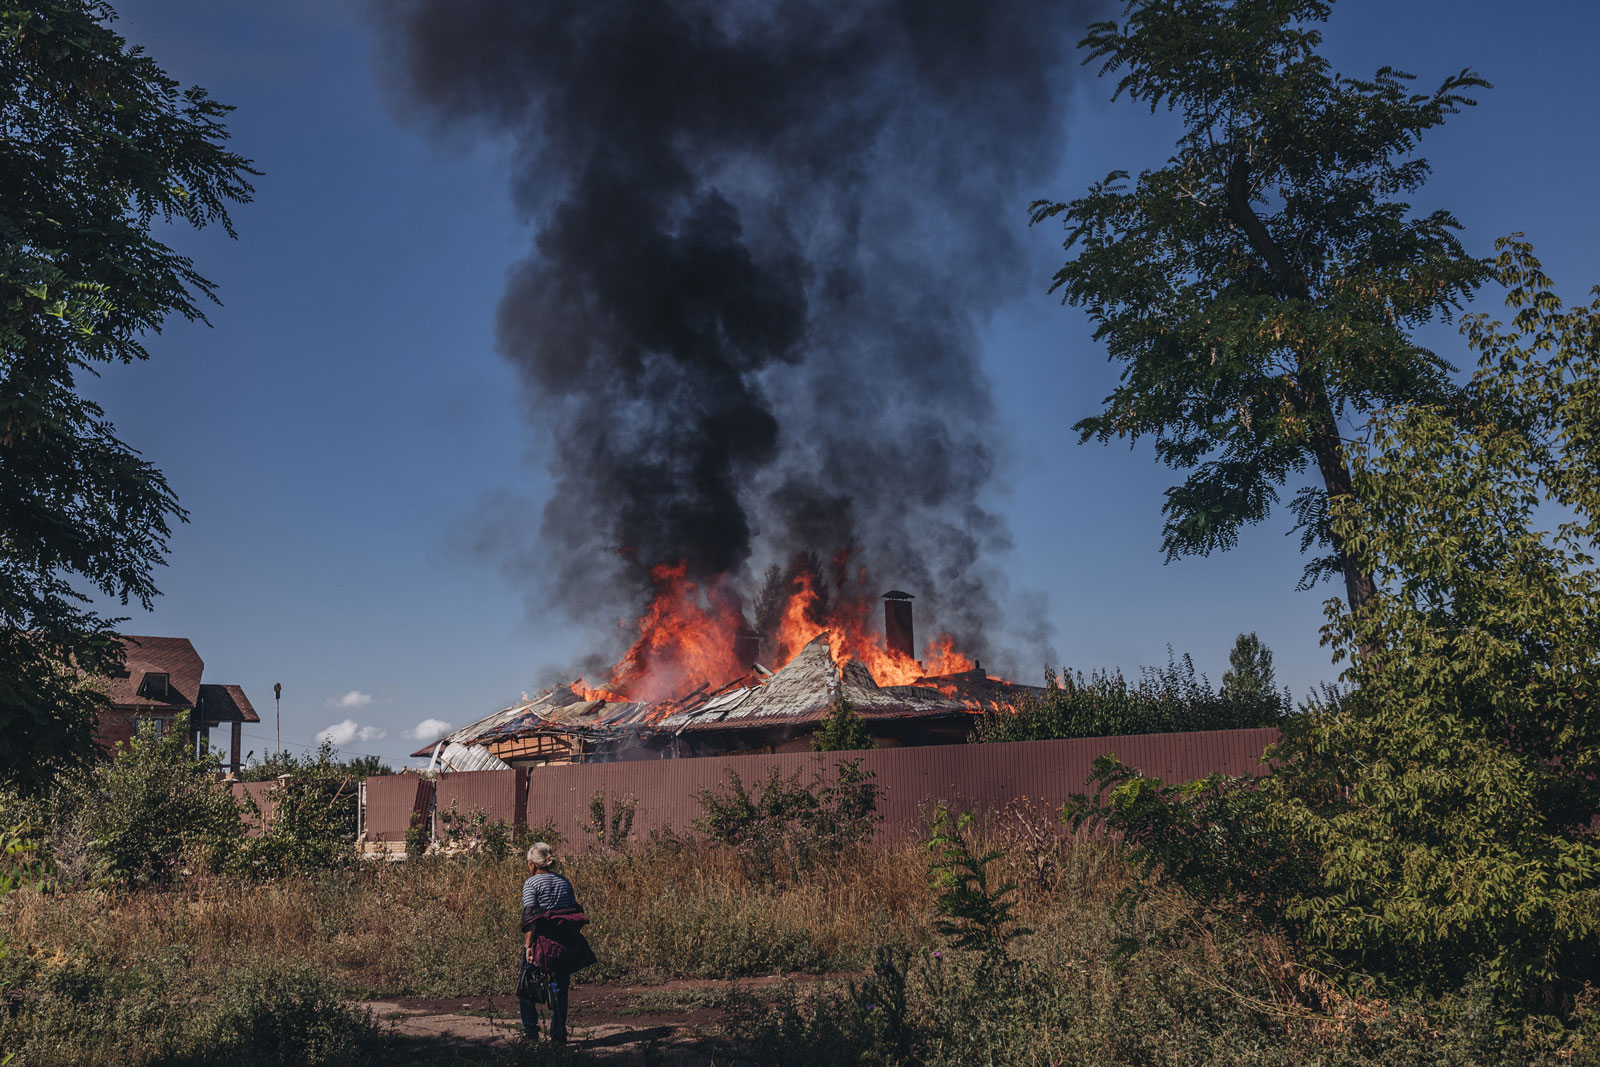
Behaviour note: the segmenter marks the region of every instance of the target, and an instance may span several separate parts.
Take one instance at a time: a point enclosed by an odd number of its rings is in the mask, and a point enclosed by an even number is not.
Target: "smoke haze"
[[[531,416],[554,444],[549,460],[556,487],[535,535],[524,525],[488,529],[485,539],[538,597],[589,623],[638,615],[655,565],[680,563],[715,595],[747,604],[765,565],[809,548],[828,557],[852,547],[874,581],[918,594],[920,633],[935,625],[986,659],[1004,590],[988,560],[1009,542],[1005,524],[982,500],[999,475],[1003,439],[981,363],[977,332],[999,303],[1043,286],[1021,272],[1025,207],[1058,162],[1073,43],[1089,17],[1089,2],[901,0],[734,2],[603,0],[411,0],[381,13],[399,85],[431,121],[512,138],[514,203],[536,233],[527,257],[513,269],[498,310],[498,346],[524,382]]]

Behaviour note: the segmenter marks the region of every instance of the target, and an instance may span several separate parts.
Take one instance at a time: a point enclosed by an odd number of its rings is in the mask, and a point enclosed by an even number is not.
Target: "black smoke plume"
[[[979,360],[978,329],[1002,300],[1036,291],[1042,279],[1025,277],[1019,240],[1026,206],[1057,163],[1071,50],[1090,2],[1057,0],[414,0],[380,8],[404,92],[440,125],[473,124],[515,144],[514,199],[538,235],[528,256],[513,272],[499,308],[498,345],[522,376],[533,417],[550,436],[556,493],[545,509],[537,548],[517,546],[519,560],[537,559],[545,593],[574,615],[615,618],[641,605],[651,566],[687,562],[689,575],[732,595],[750,593],[762,566],[810,549],[831,558],[845,549],[879,581],[918,593],[921,632],[949,629],[981,655],[1000,591],[986,558],[1007,543],[1006,525],[985,505],[1004,437]]]

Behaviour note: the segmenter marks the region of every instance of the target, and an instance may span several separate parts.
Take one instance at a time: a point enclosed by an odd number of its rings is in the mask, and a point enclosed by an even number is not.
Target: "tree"
[[[1072,257],[1053,278],[1065,302],[1085,307],[1123,376],[1101,412],[1075,424],[1083,440],[1154,436],[1159,458],[1189,475],[1166,493],[1163,547],[1169,559],[1232,547],[1242,527],[1266,519],[1281,490],[1315,463],[1321,484],[1302,487],[1292,504],[1306,547],[1323,550],[1307,567],[1301,584],[1340,572],[1349,604],[1358,608],[1372,595],[1372,581],[1328,521],[1328,501],[1350,495],[1352,475],[1340,420],[1407,401],[1442,402],[1451,394],[1450,365],[1411,339],[1411,328],[1453,310],[1481,284],[1485,265],[1462,251],[1456,218],[1442,210],[1415,217],[1401,197],[1421,187],[1430,167],[1413,153],[1419,137],[1473,101],[1465,94],[1488,84],[1470,70],[1449,77],[1432,94],[1409,93],[1412,76],[1384,67],[1368,81],[1336,75],[1317,50],[1332,0],[1131,0],[1125,22],[1095,22],[1080,46],[1120,78],[1115,94],[1180,112],[1185,130],[1169,163],[1135,179],[1117,170],[1076,201],[1034,203],[1033,221],[1062,217]]]
[[[1151,862],[1211,901],[1246,897],[1260,915],[1293,931],[1320,960],[1393,987],[1446,991],[1480,982],[1508,1012],[1567,1010],[1583,986],[1600,982],[1600,736],[1600,317],[1600,286],[1588,306],[1564,309],[1526,241],[1502,239],[1494,269],[1515,313],[1510,328],[1479,314],[1467,319],[1463,331],[1480,358],[1474,377],[1451,404],[1406,404],[1374,413],[1372,443],[1352,445],[1352,495],[1336,502],[1328,521],[1374,579],[1374,595],[1359,613],[1332,607],[1327,636],[1352,659],[1353,691],[1333,707],[1286,721],[1275,772],[1260,786],[1218,779],[1172,789],[1107,764],[1098,770],[1110,803],[1099,811]]]
[[[832,705],[812,739],[814,752],[855,751],[875,748],[876,744],[868,730],[864,719],[846,698],[840,697]]]
[[[170,520],[186,517],[162,473],[117,437],[103,410],[76,392],[77,377],[103,364],[147,359],[145,339],[174,315],[203,322],[202,301],[215,300],[213,286],[182,256],[151,236],[154,223],[218,224],[233,235],[226,205],[250,200],[250,162],[226,149],[225,108],[198,88],[184,89],[111,29],[114,11],[96,0],[0,0],[0,286],[0,777],[34,790],[90,751],[93,720],[105,699],[86,678],[105,678],[121,660],[114,620],[89,609],[86,589],[148,609],[157,593],[152,574],[165,555]]]
[[[1271,650],[1258,637],[1255,632],[1239,634],[1229,656],[1230,667],[1223,675],[1219,697],[1226,704],[1237,707],[1257,706],[1280,714],[1287,709],[1288,697],[1277,690]]]

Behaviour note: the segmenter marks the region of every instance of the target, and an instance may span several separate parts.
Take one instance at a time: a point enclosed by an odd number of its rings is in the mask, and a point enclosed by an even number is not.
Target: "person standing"
[[[551,1015],[550,1039],[554,1044],[566,1043],[568,996],[571,975],[596,961],[582,930],[589,920],[578,903],[570,880],[552,870],[555,860],[553,846],[538,841],[527,852],[529,875],[522,889],[522,931],[525,939],[517,993],[525,1035],[530,1040],[537,1039],[539,1031],[538,1002],[548,1003]]]

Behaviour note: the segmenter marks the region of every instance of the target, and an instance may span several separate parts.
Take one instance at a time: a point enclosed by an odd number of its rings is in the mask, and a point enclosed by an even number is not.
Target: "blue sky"
[[[263,169],[255,202],[235,211],[239,241],[215,232],[171,236],[221,288],[211,328],[176,323],[152,344],[148,364],[110,369],[87,389],[106,406],[122,436],[165,471],[192,519],[175,533],[156,608],[125,623],[127,632],[190,636],[205,661],[208,681],[243,683],[263,717],[245,748],[271,746],[273,682],[283,683],[283,741],[309,746],[319,730],[351,719],[344,751],[398,757],[416,745],[404,734],[429,718],[460,725],[552,682],[593,640],[555,615],[530,612],[522,594],[468,548],[484,496],[509,491],[539,500],[549,489],[536,435],[526,427],[513,375],[493,350],[494,311],[506,271],[529,243],[507,197],[509,171],[500,148],[463,134],[427,136],[384,87],[368,14],[342,0],[146,0],[121,4],[120,31],[178,77],[237,107],[230,123],[235,147]],[[1045,293],[1060,256],[1059,229],[1045,226],[1025,235],[1036,286],[1019,294],[986,331],[985,361],[995,387],[1011,462],[993,498],[1009,516],[1016,547],[1001,563],[1014,591],[1045,598],[1060,662],[1133,671],[1185,650],[1216,681],[1236,633],[1255,629],[1274,650],[1280,679],[1300,694],[1335,673],[1318,639],[1327,588],[1295,592],[1301,561],[1282,515],[1247,533],[1233,553],[1164,564],[1159,548],[1161,491],[1173,481],[1146,447],[1078,445],[1070,424],[1092,411],[1115,379],[1080,313]],[[1594,208],[1596,76],[1590,53],[1600,34],[1600,5],[1572,0],[1508,5],[1481,0],[1341,0],[1325,33],[1337,68],[1358,75],[1387,63],[1419,75],[1422,87],[1471,66],[1497,87],[1423,144],[1436,172],[1418,207],[1448,206],[1465,222],[1468,247],[1486,253],[1497,234],[1525,230],[1569,299],[1600,281],[1600,214]],[[1063,128],[1065,166],[1041,196],[1070,197],[1109,170],[1159,164],[1172,145],[1174,122],[1086,83]],[[1452,328],[1426,334],[1445,355],[1464,361]]]

